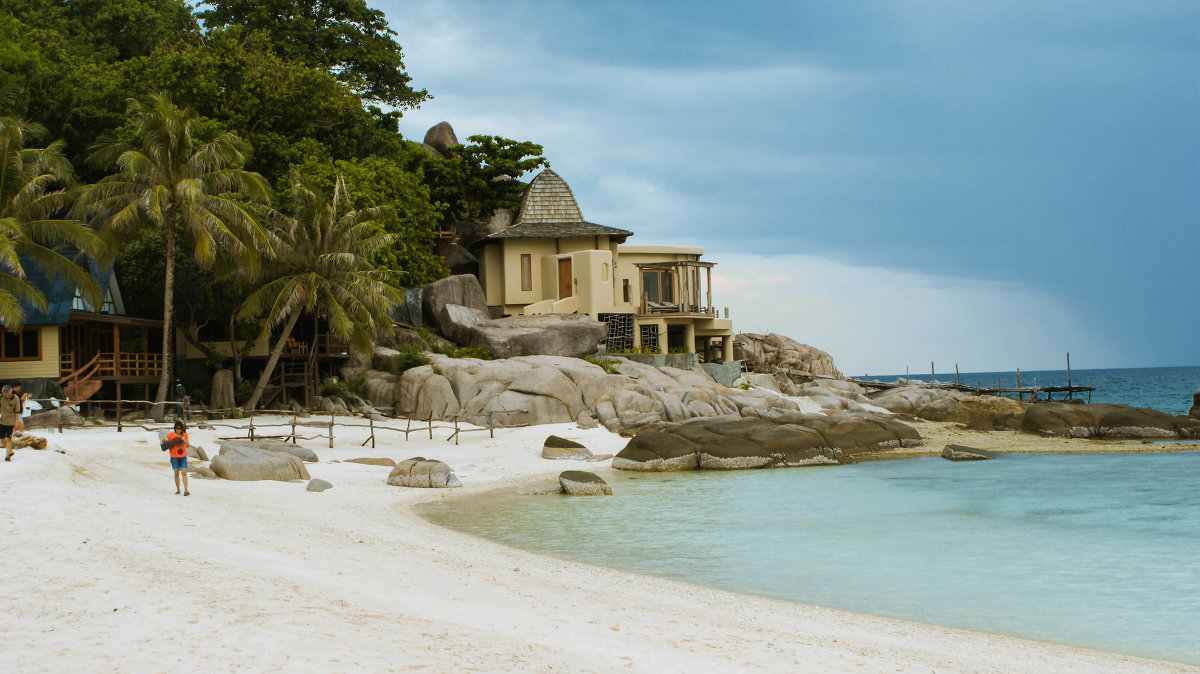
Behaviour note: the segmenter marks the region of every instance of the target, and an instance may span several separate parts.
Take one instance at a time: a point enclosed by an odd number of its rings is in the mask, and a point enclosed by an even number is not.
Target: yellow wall
[[[60,373],[59,331],[58,326],[42,326],[38,328],[41,345],[41,360],[13,361],[0,362],[0,383],[8,383],[9,379],[28,378],[48,378],[59,379]]]
[[[502,268],[503,274],[503,303],[506,308],[506,313],[521,313],[507,311],[510,305],[524,305],[551,298],[543,288],[548,280],[552,288],[556,283],[556,274],[551,278],[546,278],[541,262],[542,258],[555,255],[556,248],[554,239],[520,239],[515,238],[502,240],[503,260]],[[521,254],[531,254],[532,289],[526,292],[521,289]]]
[[[503,273],[501,249],[502,245],[498,243],[492,243],[485,247],[479,259],[480,263],[480,279],[485,295],[485,299],[488,306],[497,306],[503,304]]]

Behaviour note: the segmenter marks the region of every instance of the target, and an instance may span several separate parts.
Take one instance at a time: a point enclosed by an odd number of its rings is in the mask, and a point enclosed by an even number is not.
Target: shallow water
[[[1200,665],[1200,452],[1131,455],[1006,455],[988,462],[954,463],[935,458],[869,462],[845,466],[750,471],[615,475],[612,480],[615,496],[593,498],[492,494],[427,506],[421,512],[432,521],[540,553],[745,593],[908,620],[987,631]]]

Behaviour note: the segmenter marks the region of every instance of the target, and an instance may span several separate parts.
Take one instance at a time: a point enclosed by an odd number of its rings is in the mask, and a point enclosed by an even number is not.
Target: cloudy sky
[[[842,371],[855,374],[920,371],[936,360],[939,370],[1060,369],[1069,350],[1073,368],[1200,365],[1200,2],[1128,2],[1124,0],[972,2],[941,1],[733,2],[375,0],[397,32],[411,77],[436,97],[401,121],[404,134],[417,140],[437,121],[450,121],[459,136],[489,134],[541,143],[553,168],[571,185],[586,219],[636,232],[630,242],[702,245],[719,274],[713,301],[730,307],[737,331],[779,332],[829,351]]]

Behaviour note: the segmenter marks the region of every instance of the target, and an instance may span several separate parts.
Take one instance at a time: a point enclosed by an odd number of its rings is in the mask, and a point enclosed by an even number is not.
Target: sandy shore
[[[49,435],[50,451],[20,450],[12,463],[0,463],[0,531],[4,545],[3,579],[0,583],[0,661],[5,671],[426,671],[717,672],[726,671],[1115,672],[1200,671],[1179,665],[979,633],[910,623],[747,596],[542,557],[430,525],[411,511],[415,503],[521,484],[575,467],[607,474],[607,465],[541,460],[541,442],[550,432],[582,440],[597,452],[615,452],[625,441],[604,431],[557,426],[465,434],[457,447],[444,441],[447,431],[406,443],[393,434],[375,450],[358,447],[365,435],[340,434],[333,450],[323,439],[303,442],[322,457],[309,472],[336,485],[325,493],[306,492],[302,483],[193,480],[191,497],[176,496],[167,462],[152,432],[94,428]],[[466,486],[457,490],[414,490],[386,486],[388,468],[341,462],[356,457],[407,458],[416,455],[446,460]],[[930,449],[963,440],[950,425],[930,425]],[[237,434],[230,428],[192,431],[192,441],[215,453],[217,437]]]

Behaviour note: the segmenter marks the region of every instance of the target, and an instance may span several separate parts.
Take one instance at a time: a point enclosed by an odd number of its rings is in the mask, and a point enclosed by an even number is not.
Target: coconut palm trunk
[[[246,401],[244,408],[254,411],[263,395],[293,328],[300,315],[300,310],[295,310],[288,318],[277,341],[272,350],[267,363],[259,378],[251,397]]]
[[[166,212],[165,243],[165,254],[163,323],[162,365],[158,390],[155,399],[154,418],[160,422],[165,416],[166,408],[165,404],[171,388],[171,372],[173,368],[173,308],[175,240],[175,228],[174,207],[169,207]],[[115,355],[119,359],[120,345],[114,344]]]

